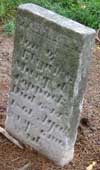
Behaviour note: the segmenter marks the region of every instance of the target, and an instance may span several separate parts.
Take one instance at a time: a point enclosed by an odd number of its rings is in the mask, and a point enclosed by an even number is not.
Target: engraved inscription
[[[60,46],[58,37],[55,36],[55,32],[49,30],[48,35],[46,30],[50,28],[45,28],[37,22],[35,21],[32,25],[32,22],[26,25],[27,16],[23,19],[19,16],[19,29],[20,35],[22,32],[20,43],[21,47],[20,50],[21,56],[16,57],[15,60],[16,60],[13,67],[13,75],[14,79],[11,91],[12,97],[11,106],[17,106],[19,111],[20,111],[21,115],[17,115],[16,110],[14,111],[17,116],[17,120],[19,123],[23,122],[23,129],[26,137],[31,139],[35,143],[41,142],[41,137],[44,137],[46,139],[51,140],[57,143],[61,146],[65,145],[63,138],[68,128],[69,128],[66,121],[66,128],[61,122],[62,116],[65,116],[67,121],[67,117],[68,113],[66,109],[63,112],[64,103],[67,103],[67,93],[68,86],[70,79],[69,73],[65,71],[63,65],[56,62],[57,61],[58,53]],[[33,122],[37,123],[38,129],[38,136],[33,132],[33,136],[29,130],[32,128],[37,128],[33,124]],[[41,41],[45,42],[40,46]],[[42,33],[45,33],[44,37]],[[18,97],[16,101],[16,96]],[[23,31],[21,31],[24,30],[24,34]]]

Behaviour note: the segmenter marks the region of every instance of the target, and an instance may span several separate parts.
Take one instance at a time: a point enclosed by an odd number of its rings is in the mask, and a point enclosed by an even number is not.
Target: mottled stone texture
[[[63,17],[55,13],[45,9],[33,4],[24,4],[19,7],[17,15],[15,42],[12,69],[12,75],[11,88],[9,98],[9,103],[7,112],[7,116],[5,125],[7,130],[16,138],[25,144],[30,146],[47,156],[58,164],[63,165],[69,162],[73,157],[74,147],[77,131],[77,127],[79,123],[79,115],[86,83],[88,67],[90,61],[91,55],[91,48],[94,42],[95,31],[69,19]]]

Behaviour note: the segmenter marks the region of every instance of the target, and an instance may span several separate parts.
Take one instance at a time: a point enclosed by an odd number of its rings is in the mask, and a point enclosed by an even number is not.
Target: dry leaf
[[[100,46],[97,46],[97,49],[100,49]]]
[[[85,169],[88,170],[93,170],[93,168],[96,164],[95,160],[94,162],[93,160],[92,164],[91,164]]]

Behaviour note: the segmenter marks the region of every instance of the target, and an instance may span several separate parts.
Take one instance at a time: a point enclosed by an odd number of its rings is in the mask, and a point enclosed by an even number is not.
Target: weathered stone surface
[[[82,103],[84,90],[85,90],[88,68],[91,56],[91,48],[94,42],[95,31],[69,19],[63,17],[50,11],[33,4],[24,4],[19,7],[17,15],[16,29],[15,44],[12,68],[12,75],[11,88],[9,98],[9,103],[7,112],[7,116],[5,125],[7,130],[16,138],[25,144],[30,146],[34,148],[47,156],[58,164],[63,165],[69,162],[73,158],[74,146],[77,132],[77,128],[79,121],[79,115]]]

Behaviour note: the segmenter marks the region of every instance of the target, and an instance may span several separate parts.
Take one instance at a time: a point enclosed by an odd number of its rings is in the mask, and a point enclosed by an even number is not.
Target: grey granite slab
[[[79,126],[80,112],[82,107],[83,95],[85,90],[88,72],[88,68],[91,58],[91,49],[94,44],[95,31],[94,30],[76,22],[59,15],[53,12],[36,5],[32,4],[25,4],[18,7],[16,25],[15,42],[12,66],[11,89],[10,87],[9,102],[7,112],[7,116],[5,124],[7,130],[16,138],[26,145],[28,145],[47,156],[49,159],[54,160],[57,164],[64,165],[73,159],[74,147],[76,139],[78,124]]]

